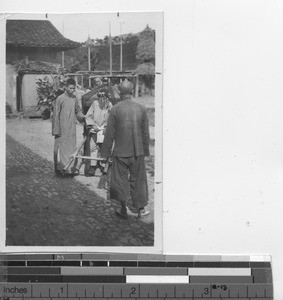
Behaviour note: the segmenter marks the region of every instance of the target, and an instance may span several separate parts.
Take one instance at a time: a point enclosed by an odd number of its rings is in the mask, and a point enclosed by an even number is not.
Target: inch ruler
[[[214,300],[240,299],[245,300],[266,299],[273,300],[273,291],[272,274],[270,257],[262,256],[205,256],[140,254],[72,253],[60,253],[56,254],[0,254],[0,300],[21,299],[45,300],[62,299],[80,299],[84,300],[97,299],[122,299],[126,298],[143,299],[178,299],[183,298],[190,300],[204,298]]]

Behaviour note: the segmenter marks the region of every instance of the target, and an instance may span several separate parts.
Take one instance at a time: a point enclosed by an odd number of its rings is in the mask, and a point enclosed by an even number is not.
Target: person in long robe
[[[107,90],[109,95],[109,100],[113,105],[113,101],[115,101],[114,97],[117,97],[112,90],[111,84],[107,82],[102,80],[102,77],[99,76],[94,78],[94,88],[89,92],[82,96],[82,110],[85,115],[88,111],[92,105],[94,101],[99,100],[98,93],[102,90]],[[94,145],[92,141],[93,141],[93,136],[90,135],[88,130],[86,126],[84,128],[84,134],[87,138],[84,145],[84,156],[95,156],[97,151],[97,150],[96,146],[91,148],[91,144]],[[85,163],[84,172],[85,176],[95,176],[95,169],[93,166],[94,161],[88,160],[90,159],[85,159],[84,162]]]
[[[103,88],[103,84],[102,79],[101,77],[95,77],[94,81],[94,85],[95,85],[93,89],[84,95],[82,97],[82,110],[85,115],[88,111],[92,104],[94,100],[98,100],[97,94],[99,90]],[[86,136],[86,140],[84,144],[84,156],[91,156],[91,147],[90,149],[91,138],[88,130],[86,125],[85,123],[84,130],[84,136]],[[85,162],[84,172],[85,176],[93,176],[95,175],[93,171],[93,169],[91,165],[91,160],[85,159],[84,164]]]
[[[100,148],[103,142],[104,135],[107,124],[107,122],[112,105],[110,101],[110,95],[107,89],[105,88],[99,91],[96,96],[86,115],[86,125],[89,131],[90,145],[90,156],[95,157],[99,157]],[[96,160],[91,160],[89,169],[87,174],[84,175],[88,176],[94,176],[96,168],[99,165]]]
[[[149,156],[149,126],[147,112],[145,106],[139,104],[131,100],[133,86],[131,82],[125,80],[119,84],[119,88],[122,98],[120,102],[113,106],[110,113],[100,156],[108,158],[112,156],[112,161],[110,185],[110,198],[120,201],[121,206],[121,210],[117,210],[116,213],[119,217],[126,219],[128,215],[127,201],[130,194],[133,205],[139,217],[148,213],[144,208],[148,203],[148,191],[145,160],[145,156]]]
[[[52,133],[55,137],[54,148],[54,162],[55,174],[59,176],[69,174],[73,174],[72,168],[72,164],[68,169],[64,170],[64,168],[68,163],[71,155],[75,153],[76,149],[76,119],[81,122],[85,121],[84,120],[84,116],[80,109],[78,100],[74,94],[76,85],[75,81],[72,79],[68,79],[65,92],[56,99],[54,108],[53,112]]]

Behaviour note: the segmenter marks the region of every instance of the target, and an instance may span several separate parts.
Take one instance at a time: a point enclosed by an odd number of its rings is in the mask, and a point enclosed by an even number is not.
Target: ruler
[[[190,300],[203,298],[217,300],[233,299],[252,300],[256,299],[267,300],[273,299],[273,289],[271,263],[270,257],[266,256],[201,256],[179,255],[101,253],[68,253],[46,254],[9,254],[0,254],[0,299],[34,299],[48,300],[59,299],[122,299],[126,298],[143,299],[178,299],[183,298]]]

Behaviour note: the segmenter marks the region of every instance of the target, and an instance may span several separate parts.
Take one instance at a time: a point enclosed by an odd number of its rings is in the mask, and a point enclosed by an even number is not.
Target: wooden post
[[[90,56],[90,44],[88,47],[88,71],[91,71]]]
[[[62,51],[62,67],[64,71],[64,51]]]
[[[88,66],[89,76],[90,74],[91,69],[90,58],[90,49],[92,42],[90,38],[90,36],[88,36],[88,38],[86,42],[86,44],[88,48]],[[89,88],[91,88],[91,80],[89,77]]]
[[[135,77],[135,98],[138,98],[139,92],[138,94],[139,90],[138,92],[139,86],[139,79],[137,74]]]

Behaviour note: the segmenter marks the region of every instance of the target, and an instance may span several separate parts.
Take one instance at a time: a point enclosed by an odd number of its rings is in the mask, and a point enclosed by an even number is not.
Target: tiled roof
[[[46,20],[7,20],[6,27],[6,44],[11,46],[34,47],[48,47],[64,49],[70,49],[79,47],[80,43],[75,42],[64,37],[53,25],[50,21]]]

